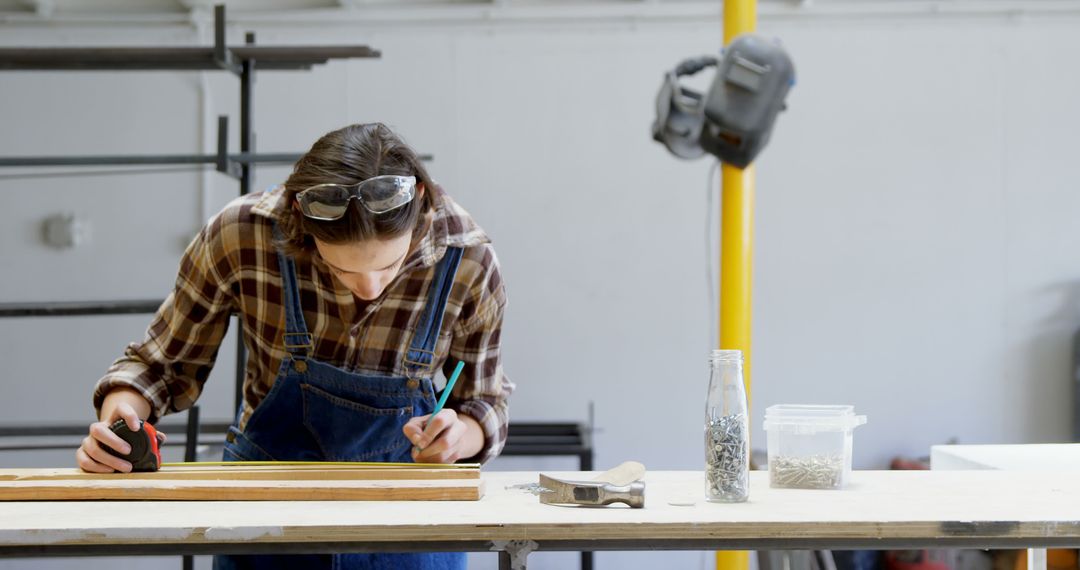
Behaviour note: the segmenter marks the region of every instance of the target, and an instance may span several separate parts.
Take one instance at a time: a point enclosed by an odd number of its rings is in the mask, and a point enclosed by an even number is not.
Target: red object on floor
[[[951,570],[948,564],[942,562],[930,560],[929,550],[890,550],[885,552],[883,565],[886,570]],[[890,470],[929,470],[928,461],[899,457],[895,457],[890,463]]]
[[[890,469],[895,470],[929,470],[929,466],[924,460],[911,459],[900,457],[895,457],[890,464]]]
[[[885,568],[888,570],[950,570],[949,565],[943,562],[935,561],[929,559],[929,552],[926,550],[896,550],[885,552]]]

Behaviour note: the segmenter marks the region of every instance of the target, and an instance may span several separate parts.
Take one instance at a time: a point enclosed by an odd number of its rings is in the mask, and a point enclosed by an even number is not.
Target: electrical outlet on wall
[[[85,242],[89,239],[90,226],[88,221],[80,218],[71,213],[60,213],[45,219],[42,225],[43,239],[47,245],[61,249],[74,248]]]

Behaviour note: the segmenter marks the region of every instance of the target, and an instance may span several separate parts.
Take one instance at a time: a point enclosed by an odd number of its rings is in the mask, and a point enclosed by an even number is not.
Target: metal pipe
[[[162,300],[123,300],[121,301],[87,302],[12,303],[0,304],[0,317],[82,316],[93,315],[142,314],[156,312],[161,304]]]
[[[199,422],[200,413],[199,412],[199,406],[195,405],[188,409],[186,428],[184,462],[192,462],[196,461],[198,442],[200,429]]]
[[[254,60],[246,59],[242,61],[240,77],[240,148],[242,153],[249,153],[254,151],[253,109],[252,103],[254,74]],[[246,349],[244,343],[244,320],[238,315],[236,319],[237,324],[236,333],[236,356],[234,396],[234,409],[240,410],[243,402],[244,385],[246,374]],[[240,175],[240,195],[250,194],[254,173],[253,164],[244,162],[241,166]],[[248,46],[255,44],[255,36],[253,32],[248,32],[245,37],[245,42]]]
[[[197,155],[111,155],[65,156],[33,156],[0,158],[0,167],[31,167],[76,166],[162,165],[179,164],[215,164],[218,160],[217,155],[195,154]],[[240,164],[263,163],[295,163],[303,153],[269,153],[261,155],[241,152],[242,153],[228,155],[229,160]]]

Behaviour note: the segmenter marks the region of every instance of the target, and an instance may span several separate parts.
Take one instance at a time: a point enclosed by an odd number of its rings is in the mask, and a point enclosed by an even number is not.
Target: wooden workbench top
[[[1011,541],[1080,546],[1080,479],[1075,473],[976,471],[855,471],[844,491],[770,489],[766,472],[752,472],[750,502],[742,504],[716,504],[702,501],[702,472],[649,472],[646,476],[646,507],[632,510],[621,505],[593,508],[543,505],[528,491],[508,486],[537,482],[535,472],[483,472],[487,494],[476,502],[301,502],[0,502],[0,547],[20,545],[55,545],[259,543],[440,541],[457,543],[508,540],[641,542],[658,541],[727,541],[740,545],[763,539],[827,544],[838,541],[877,540],[882,548],[902,544],[947,542],[950,538],[975,539],[989,547],[1006,545]],[[590,473],[549,473],[567,479],[589,479]]]

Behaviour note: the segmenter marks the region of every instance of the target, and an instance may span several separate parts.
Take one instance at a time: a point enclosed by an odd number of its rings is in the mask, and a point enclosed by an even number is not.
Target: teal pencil
[[[449,395],[451,392],[464,366],[464,361],[459,361],[447,382],[446,386],[431,415],[425,424],[425,430],[432,420],[443,408]]]

